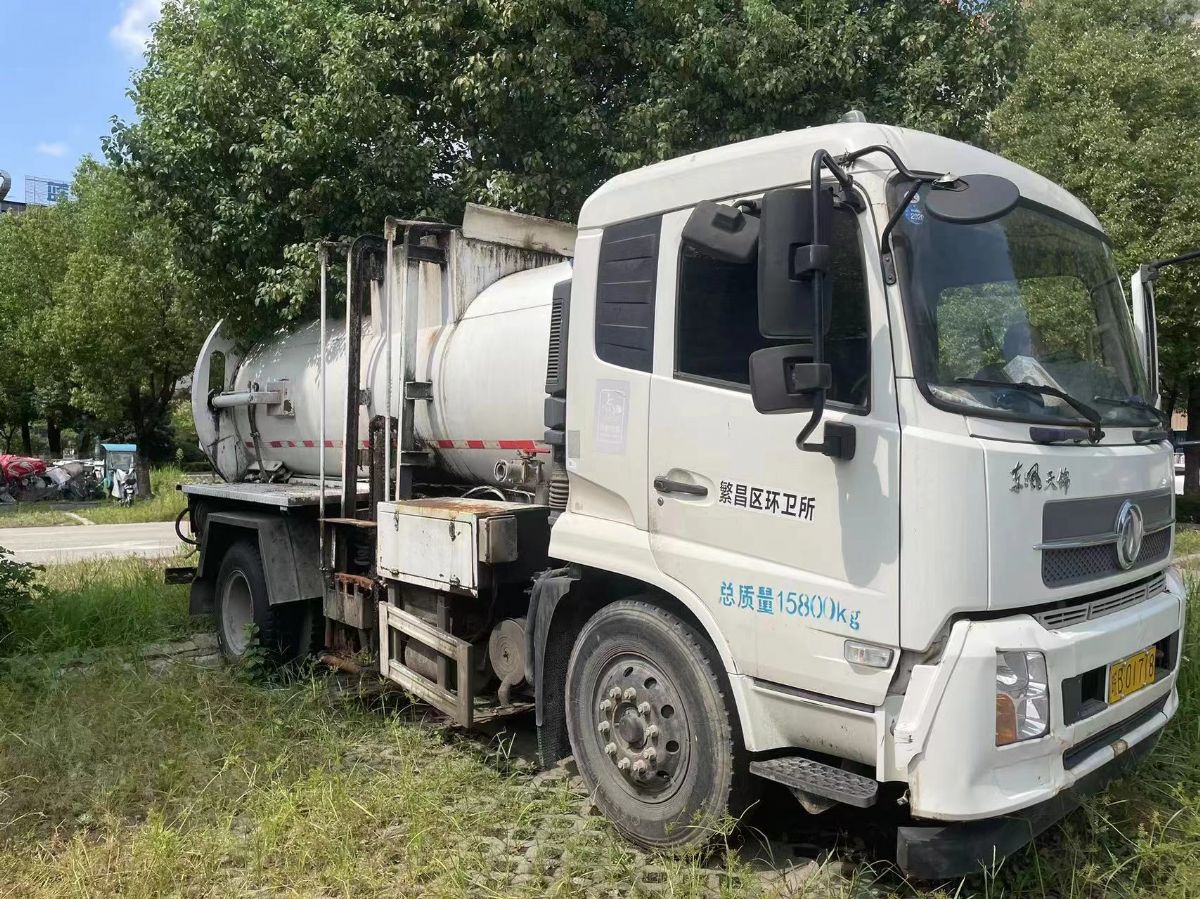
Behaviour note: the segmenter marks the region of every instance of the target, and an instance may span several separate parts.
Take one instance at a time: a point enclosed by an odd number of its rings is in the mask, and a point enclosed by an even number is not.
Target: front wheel
[[[629,599],[603,607],[584,626],[573,649],[567,672],[566,711],[571,747],[581,773],[599,808],[627,838],[646,847],[673,849],[702,845],[744,807],[748,771],[723,685],[697,631],[666,610],[643,600]]]

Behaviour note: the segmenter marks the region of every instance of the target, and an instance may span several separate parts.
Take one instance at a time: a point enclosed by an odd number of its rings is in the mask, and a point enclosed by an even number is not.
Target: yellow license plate
[[[1113,704],[1155,682],[1156,672],[1156,648],[1151,646],[1131,656],[1110,664],[1108,682],[1108,703]]]

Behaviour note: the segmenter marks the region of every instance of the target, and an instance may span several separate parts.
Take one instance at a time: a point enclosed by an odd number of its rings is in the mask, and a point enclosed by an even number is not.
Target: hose
[[[188,515],[189,509],[184,507],[176,517],[174,525],[176,535],[184,543],[194,547],[199,545],[199,540],[185,536],[181,528],[181,524],[184,517]]]
[[[470,498],[481,493],[487,492],[497,496],[502,501],[508,501],[502,489],[488,485],[481,485],[470,489],[461,495],[464,498]]]

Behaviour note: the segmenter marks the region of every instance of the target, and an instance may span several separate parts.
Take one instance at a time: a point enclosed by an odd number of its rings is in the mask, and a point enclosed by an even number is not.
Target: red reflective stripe
[[[478,450],[510,450],[530,452],[538,454],[547,454],[552,452],[551,448],[533,440],[521,439],[484,440],[474,439],[462,440],[438,439],[435,443],[439,449]],[[272,448],[318,448],[318,441],[311,439],[306,439],[299,441],[272,440],[265,444]],[[323,442],[326,449],[333,449],[342,447],[344,441],[328,439]],[[254,449],[254,441],[245,441],[246,448]],[[370,442],[366,440],[360,442],[363,448],[369,448]]]

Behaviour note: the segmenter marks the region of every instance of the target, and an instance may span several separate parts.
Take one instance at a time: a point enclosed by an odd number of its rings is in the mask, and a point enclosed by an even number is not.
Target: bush
[[[12,616],[19,611],[31,605],[38,588],[35,580],[39,567],[14,560],[10,551],[0,546],[0,642],[4,641],[10,633]]]
[[[1176,499],[1176,518],[1178,522],[1200,524],[1200,495],[1178,495]]]

